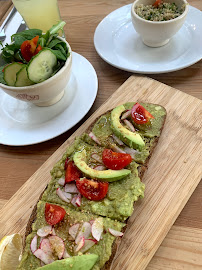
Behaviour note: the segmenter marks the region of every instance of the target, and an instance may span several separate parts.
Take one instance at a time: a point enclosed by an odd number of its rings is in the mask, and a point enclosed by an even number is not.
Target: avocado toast
[[[130,217],[133,211],[134,202],[144,197],[144,185],[141,181],[149,159],[157,142],[164,124],[166,113],[165,109],[159,105],[142,103],[127,103],[117,107],[103,115],[94,123],[80,137],[76,138],[74,142],[67,150],[60,161],[55,165],[51,172],[52,178],[48,186],[42,195],[38,204],[38,209],[34,211],[27,228],[27,234],[31,233],[27,238],[23,258],[18,269],[36,269],[45,263],[51,265],[51,261],[60,260],[69,257],[74,257],[83,254],[94,254],[98,255],[97,261],[92,269],[108,269],[116,252],[116,248],[126,224],[127,218]],[[44,261],[44,257],[36,256],[34,249],[38,249],[41,254],[41,246],[40,242],[48,242],[49,238],[54,239],[55,235],[55,242],[59,241],[57,237],[61,239],[62,252],[59,257],[53,240],[51,245],[49,244],[49,250],[52,260],[48,261]],[[61,207],[65,213],[63,218],[54,224],[48,223],[45,210],[48,205],[52,207]],[[48,225],[48,232],[44,240],[37,236],[37,246],[33,249],[31,244],[36,237],[38,230],[45,230]],[[73,240],[69,231],[73,230],[76,236]],[[78,236],[82,231],[85,235],[79,241]],[[89,232],[86,236],[85,233],[86,226]],[[96,238],[101,230],[101,234]]]

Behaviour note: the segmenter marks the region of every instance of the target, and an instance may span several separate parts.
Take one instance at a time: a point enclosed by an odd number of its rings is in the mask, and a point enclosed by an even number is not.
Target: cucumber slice
[[[47,79],[52,75],[54,66],[58,65],[57,64],[57,58],[53,52],[49,49],[46,49],[42,50],[35,56],[31,59],[28,65],[27,71],[29,79],[34,82],[37,83],[41,82]]]
[[[27,71],[27,67],[26,65],[20,69],[17,73],[16,76],[16,80],[15,85],[16,87],[27,86],[32,85],[35,83],[33,82],[28,78]]]
[[[4,79],[7,84],[7,85],[12,86],[14,86],[16,81],[16,75],[19,70],[24,66],[24,64],[18,63],[14,62],[16,63],[12,63],[8,65],[4,68]]]

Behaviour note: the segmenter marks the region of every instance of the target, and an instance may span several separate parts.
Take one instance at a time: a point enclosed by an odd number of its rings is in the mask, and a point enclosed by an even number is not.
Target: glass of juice
[[[60,21],[60,15],[57,0],[12,0],[12,1],[14,5],[25,21],[28,27],[31,29],[31,28],[40,29],[44,32],[45,32],[51,28],[52,26]]]

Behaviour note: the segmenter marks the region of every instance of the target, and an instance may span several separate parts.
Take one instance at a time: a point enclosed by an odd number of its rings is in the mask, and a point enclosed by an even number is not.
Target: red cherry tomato
[[[35,56],[40,50],[41,52],[42,48],[40,44],[39,44],[36,49],[34,53]]]
[[[129,154],[113,152],[111,149],[104,149],[103,153],[102,154],[102,159],[105,166],[110,169],[115,170],[120,170],[124,168],[126,166],[131,163],[132,159],[131,155]]]
[[[28,62],[29,62],[34,55],[39,52],[42,48],[39,44],[37,48],[37,44],[39,37],[40,36],[37,36],[32,39],[33,40],[28,40],[24,41],[21,45],[21,53],[24,59]]]
[[[58,223],[62,220],[63,220],[64,216],[65,216],[66,212],[63,208],[57,205],[46,203],[45,208],[45,216],[46,222],[50,225],[54,225]]]
[[[81,194],[85,197],[90,200],[98,201],[102,199],[106,196],[108,189],[109,183],[107,182],[103,182],[91,180],[85,178],[81,178],[83,179],[76,180],[76,184],[77,188]]]
[[[81,175],[81,172],[78,170],[73,161],[69,161],[66,166],[67,166],[65,176],[65,182],[68,183],[74,181],[78,179],[80,179]]]
[[[136,124],[143,124],[147,123],[150,119],[150,118],[154,118],[143,106],[138,103],[136,103],[133,107],[131,111],[131,115],[133,120]]]
[[[154,7],[158,7],[161,3],[161,0],[156,0],[153,4]]]

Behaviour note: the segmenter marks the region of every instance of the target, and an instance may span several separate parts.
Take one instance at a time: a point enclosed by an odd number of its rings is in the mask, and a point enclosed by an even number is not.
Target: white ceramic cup
[[[177,18],[166,21],[149,21],[144,19],[137,15],[135,11],[135,7],[141,4],[146,5],[151,5],[156,1],[154,0],[136,0],[133,4],[131,10],[131,16],[133,25],[137,33],[139,33],[144,44],[151,47],[159,47],[164,45],[168,43],[171,37],[177,33],[182,26],[186,18],[186,16],[188,12],[188,4],[186,0],[166,0],[163,2],[173,3],[173,2],[178,6],[180,7],[185,4],[185,9],[183,13],[178,17]]]
[[[64,41],[67,45],[69,49],[70,55],[67,59],[67,60],[64,66],[52,77],[40,83],[29,86],[20,87],[8,86],[1,83],[0,84],[0,90],[2,90],[8,94],[9,95],[15,98],[26,102],[30,102],[38,106],[48,106],[52,105],[56,103],[62,98],[64,94],[64,90],[70,78],[71,73],[72,59],[72,53],[71,48],[68,42],[60,37],[57,37],[60,39]]]

